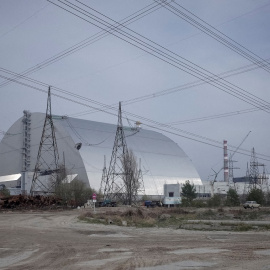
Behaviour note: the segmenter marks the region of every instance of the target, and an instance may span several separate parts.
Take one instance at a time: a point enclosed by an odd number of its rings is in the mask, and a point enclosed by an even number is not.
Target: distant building
[[[106,156],[107,164],[108,169],[116,131],[116,125],[60,116],[53,116],[59,156],[60,158],[59,163],[63,165],[63,156],[65,156],[65,164],[68,174],[73,176],[83,181],[89,186],[98,190],[100,186],[104,164],[104,156]],[[134,127],[124,127],[125,134],[128,148],[132,149],[138,161],[141,160],[141,166],[146,194],[151,195],[163,195],[163,186],[165,183],[170,184],[184,183],[188,180],[198,186],[203,185],[196,169],[187,155],[175,142],[161,133],[141,128],[138,125]],[[0,143],[0,184],[15,188],[21,185],[22,176],[25,180],[25,189],[28,193],[30,189],[42,132],[45,114],[41,113],[30,113],[25,111],[25,115],[14,123],[7,132]]]
[[[249,183],[250,182],[250,178],[245,176],[243,177],[239,177],[233,178],[233,182],[236,183]]]
[[[179,183],[175,184],[164,184],[164,197],[180,197],[180,187],[181,187]]]

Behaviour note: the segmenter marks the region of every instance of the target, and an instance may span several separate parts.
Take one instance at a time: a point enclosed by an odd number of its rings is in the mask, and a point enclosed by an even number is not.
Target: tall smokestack
[[[229,180],[228,165],[228,160],[227,145],[227,140],[225,140],[223,141],[224,149],[224,182],[227,182],[228,184]]]

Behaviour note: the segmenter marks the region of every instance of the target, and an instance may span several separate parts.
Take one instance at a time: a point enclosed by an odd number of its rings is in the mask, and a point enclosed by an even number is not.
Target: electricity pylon
[[[140,181],[139,172],[136,161],[135,157],[132,151],[128,151],[123,126],[122,120],[121,101],[119,104],[118,121],[115,139],[113,149],[105,185],[104,192],[104,200],[114,200],[121,203],[130,205],[138,200],[138,191],[141,185]]]
[[[104,156],[104,165],[102,173],[102,176],[100,188],[99,192],[104,194],[104,190],[106,183],[107,175],[106,160],[106,156]]]
[[[58,167],[59,156],[58,152],[54,126],[51,111],[51,92],[49,87],[48,91],[47,106],[45,119],[38,153],[37,157],[37,161],[35,167],[30,193],[32,195],[36,194],[40,194],[53,193],[55,187],[58,183],[59,179],[58,180],[59,165]]]
[[[235,184],[233,180],[234,176],[234,170],[237,169],[241,169],[238,167],[234,167],[234,163],[238,161],[233,160],[232,158],[232,154],[230,154],[228,164],[230,165],[228,166],[229,172],[229,183],[230,187],[232,185],[234,185],[235,188]]]
[[[252,188],[256,188],[259,183],[259,167],[260,165],[257,160],[256,155],[254,147],[252,150],[250,164],[250,172],[249,170],[250,176],[250,186],[252,186]]]
[[[139,166],[138,177],[139,187],[137,191],[139,193],[141,194],[139,195],[145,195],[145,190],[143,178],[143,174],[141,168],[141,159],[139,159]]]

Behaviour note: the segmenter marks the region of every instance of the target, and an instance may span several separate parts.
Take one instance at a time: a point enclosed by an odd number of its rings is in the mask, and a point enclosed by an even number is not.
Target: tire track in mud
[[[270,250],[270,233],[239,233],[196,231],[192,231],[152,228],[142,229],[127,227],[120,227],[113,225],[103,225],[83,223],[77,219],[78,211],[63,212],[19,213],[0,214],[0,231],[1,241],[0,258],[15,258],[27,251],[29,256],[5,266],[4,270],[58,269],[72,270],[97,269],[115,270],[128,269],[163,269],[182,269],[200,267],[215,270],[218,264],[220,269],[241,269],[240,266],[247,270],[255,269],[262,269],[270,263],[265,251]],[[255,250],[266,250],[257,254]]]

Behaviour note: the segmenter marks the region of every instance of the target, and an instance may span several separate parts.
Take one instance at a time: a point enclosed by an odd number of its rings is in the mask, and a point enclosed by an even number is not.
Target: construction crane
[[[245,137],[241,142],[240,144],[232,154],[231,157],[231,159],[234,155],[239,149],[244,142],[247,138],[251,132],[250,130],[247,135]]]
[[[214,174],[210,176],[215,176],[215,177],[213,181],[210,180],[211,192],[211,197],[215,196],[214,195],[214,184],[216,181],[216,179],[218,175],[221,171],[223,168],[223,167],[217,172],[212,168],[211,168],[214,172]]]

